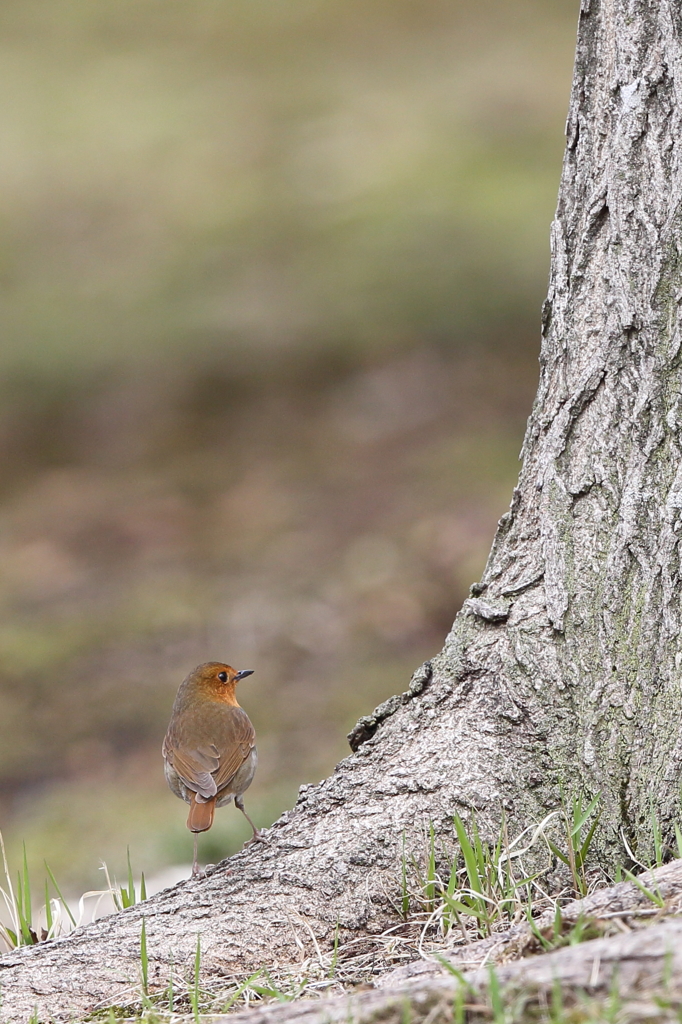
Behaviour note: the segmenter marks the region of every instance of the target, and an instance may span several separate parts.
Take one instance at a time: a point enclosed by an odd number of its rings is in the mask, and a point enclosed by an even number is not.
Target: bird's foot
[[[193,864],[191,878],[193,879],[197,878],[201,879],[206,877],[206,873],[197,863]]]
[[[268,839],[263,836],[260,831],[255,831],[251,838],[246,841],[243,845],[244,848],[252,845],[256,843],[268,844]]]

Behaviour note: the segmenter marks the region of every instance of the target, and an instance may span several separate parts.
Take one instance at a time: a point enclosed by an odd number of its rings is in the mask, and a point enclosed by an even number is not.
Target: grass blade
[[[339,924],[337,919],[337,924],[335,930],[333,952],[329,971],[327,977],[332,980],[335,976],[338,959],[339,935]]]
[[[31,928],[32,924],[32,907],[30,883],[25,841],[23,844],[23,897],[24,911],[28,927]]]
[[[647,897],[652,903],[660,909],[664,908],[664,901],[660,893],[661,892],[653,892],[646,887],[640,880],[629,871],[626,868],[624,872],[628,879],[636,885]]]
[[[468,993],[473,991],[470,985],[466,980],[462,972],[453,965],[450,961],[440,954],[434,954],[435,958],[448,973],[457,978],[463,990]]]
[[[660,867],[663,862],[663,843],[661,829],[652,800],[650,806],[650,816],[654,846],[654,858],[656,867]]]
[[[464,860],[470,888],[481,894],[482,890],[479,877],[477,860],[473,848],[467,835],[462,821],[458,814],[454,814],[454,822],[460,847]]]
[[[198,932],[194,969],[194,981],[192,989],[188,992],[195,1022],[195,1024],[199,1024],[199,1007],[200,989],[199,985],[201,958],[200,934]]]
[[[532,909],[530,905],[526,907],[526,915],[529,926],[535,938],[545,951],[549,951],[552,947],[552,943],[545,938],[540,931],[532,915]]]
[[[142,984],[144,997],[148,997],[148,956],[147,947],[146,924],[146,920],[143,916],[142,921],[140,941],[140,956],[142,976]]]
[[[493,1019],[496,1024],[505,1024],[505,1016],[504,1003],[498,978],[493,965],[489,965],[489,987]]]
[[[435,834],[432,822],[430,825],[430,838],[429,855],[427,869],[427,878],[426,882],[425,893],[428,911],[433,912],[436,893],[436,875],[435,852]]]
[[[130,857],[130,849],[128,845],[127,850],[127,869],[128,887],[127,891],[128,899],[128,906],[133,906],[136,902],[136,896],[133,875]]]
[[[578,867],[582,867],[585,861],[593,839],[595,831],[600,819],[600,813],[598,813],[593,822],[582,845],[576,855],[576,862]]]
[[[401,913],[404,920],[406,921],[409,915],[410,899],[407,884],[407,863],[405,845],[406,842],[405,831],[403,829],[402,842],[401,877]]]
[[[676,852],[677,858],[682,858],[682,833],[677,822],[675,822],[674,826],[676,841]]]
[[[578,798],[574,801],[573,812],[573,826],[571,830],[571,837],[574,839],[578,837],[581,829],[585,823],[589,818],[597,805],[601,797],[601,791],[594,797],[585,810],[582,810],[582,799]]]
[[[52,908],[49,893],[48,880],[45,878],[45,905],[46,925],[46,929],[49,937],[51,937],[53,926]]]
[[[44,863],[51,882],[75,929],[77,923],[66,901],[63,896],[53,873],[46,861]]]
[[[228,1012],[235,1003],[241,996],[246,989],[250,987],[253,982],[262,974],[264,968],[261,968],[241,983],[224,1006],[222,1011],[223,1013]]]
[[[561,851],[558,848],[548,837],[546,840],[549,847],[552,853],[560,860],[569,867],[569,858]]]

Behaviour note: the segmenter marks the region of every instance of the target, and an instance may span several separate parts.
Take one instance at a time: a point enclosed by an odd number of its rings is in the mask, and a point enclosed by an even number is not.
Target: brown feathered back
[[[171,720],[163,745],[163,755],[186,791],[178,793],[191,803],[188,827],[193,831],[203,831],[211,827],[213,811],[204,810],[211,804],[214,809],[216,800],[223,792],[228,793],[234,777],[251,755],[255,744],[255,732],[247,715],[236,701],[235,686],[239,673],[222,663],[206,663],[190,674],[180,688],[174,704]],[[220,682],[220,673],[227,674],[227,683]]]
[[[194,835],[193,878],[200,874],[197,858],[197,834],[208,830],[212,826],[216,807],[233,801],[251,825],[256,840],[260,838],[258,831],[245,810],[242,795],[252,782],[257,764],[254,729],[246,713],[240,708],[235,695],[236,684],[242,679],[253,674],[252,670],[237,671],[223,662],[206,662],[190,672],[179,688],[173,707],[169,726],[163,742],[164,774],[172,792],[189,804],[187,827]]]

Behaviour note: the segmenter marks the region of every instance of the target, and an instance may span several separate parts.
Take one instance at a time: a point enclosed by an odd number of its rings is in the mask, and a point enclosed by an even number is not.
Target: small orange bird
[[[234,799],[235,806],[243,812],[253,830],[253,840],[261,840],[258,831],[245,810],[242,796],[253,780],[257,763],[254,729],[246,713],[237,703],[235,692],[237,681],[253,674],[253,670],[236,670],[224,663],[210,662],[199,666],[190,673],[180,686],[173,706],[170,723],[163,743],[164,772],[171,791],[190,805],[187,826],[194,834],[194,854],[192,877],[200,875],[197,859],[197,834],[211,829],[216,806],[223,806]]]

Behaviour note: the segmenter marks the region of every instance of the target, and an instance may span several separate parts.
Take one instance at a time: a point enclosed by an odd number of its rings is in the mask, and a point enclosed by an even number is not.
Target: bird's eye
[[[227,681],[227,673],[224,671],[222,671],[218,673],[218,679],[223,683]]]

